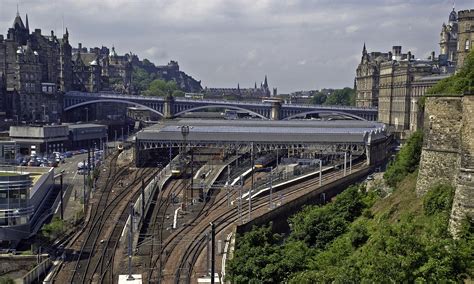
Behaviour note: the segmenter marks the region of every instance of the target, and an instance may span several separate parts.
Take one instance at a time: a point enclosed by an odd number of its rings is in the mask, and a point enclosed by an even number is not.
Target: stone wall
[[[423,195],[432,186],[437,183],[448,183],[454,185],[453,183],[459,167],[460,135],[462,116],[462,106],[461,97],[430,97],[426,99],[424,122],[424,135],[423,150],[421,155],[419,172],[416,189],[418,195]]]
[[[474,218],[474,102],[474,92],[460,96],[442,97],[428,97],[426,100],[424,122],[424,141],[416,190],[418,195],[424,195],[430,187],[438,183],[449,183],[455,188],[455,193],[450,222],[450,230],[455,236],[458,231],[462,220],[466,218]]]

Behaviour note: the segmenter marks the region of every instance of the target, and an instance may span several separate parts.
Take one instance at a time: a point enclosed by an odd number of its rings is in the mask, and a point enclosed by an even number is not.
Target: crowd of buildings
[[[24,22],[18,11],[11,28],[9,28],[6,37],[0,34],[0,116],[17,120],[30,122],[39,121],[54,122],[61,118],[62,110],[62,94],[71,91],[98,92],[108,92],[134,94],[138,91],[132,85],[134,66],[140,67],[148,72],[152,72],[157,76],[166,80],[176,80],[180,88],[191,91],[201,91],[200,82],[180,71],[178,63],[174,60],[163,66],[156,66],[148,62],[140,61],[137,55],[130,53],[118,55],[114,47],[110,49],[104,46],[86,49],[80,42],[76,48],[70,46],[68,29],[60,38],[52,32],[48,35],[43,35],[41,29],[35,29],[31,33],[27,14]]]
[[[453,9],[449,15],[448,23],[442,25],[440,36],[440,53],[437,57],[433,51],[428,59],[418,59],[409,51],[403,54],[401,46],[394,46],[391,52],[368,52],[364,43],[361,60],[357,68],[355,81],[356,95],[356,107],[378,107],[378,119],[387,125],[402,138],[421,127],[422,112],[420,110],[419,100],[425,94],[427,90],[441,80],[450,76],[463,65],[465,58],[474,45],[474,10],[466,10],[457,12]]]
[[[221,99],[225,98],[232,99],[240,99],[251,100],[255,99],[259,100],[264,97],[269,97],[277,94],[277,89],[275,88],[271,92],[268,82],[267,76],[266,75],[263,83],[262,81],[258,87],[256,82],[254,83],[254,87],[246,88],[240,88],[240,84],[237,85],[237,88],[211,88],[205,87],[202,92],[206,98],[217,98]]]

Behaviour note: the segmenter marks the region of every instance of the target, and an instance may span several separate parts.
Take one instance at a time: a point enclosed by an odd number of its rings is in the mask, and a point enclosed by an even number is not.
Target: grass
[[[411,213],[417,215],[423,214],[423,199],[416,196],[415,187],[416,189],[417,172],[415,172],[410,174],[398,185],[396,190],[389,196],[379,200],[373,205],[371,210],[375,217],[375,219],[386,218],[391,223],[398,222],[402,214]]]

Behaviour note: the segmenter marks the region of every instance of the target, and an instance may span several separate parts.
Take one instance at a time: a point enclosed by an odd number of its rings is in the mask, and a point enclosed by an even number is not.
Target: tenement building
[[[12,26],[8,31],[6,39],[0,34],[0,78],[4,76],[5,92],[5,109],[9,117],[16,117],[21,120],[39,120],[50,121],[59,118],[61,107],[60,93],[68,91],[71,85],[72,73],[70,69],[71,61],[71,49],[69,44],[67,29],[62,39],[56,37],[53,32],[47,36],[41,34],[41,30],[37,29],[30,33],[27,15],[24,23],[18,12]]]

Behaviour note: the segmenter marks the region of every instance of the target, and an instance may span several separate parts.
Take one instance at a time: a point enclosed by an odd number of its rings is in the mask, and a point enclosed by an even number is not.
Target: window
[[[470,49],[470,42],[468,38],[465,42],[465,49],[466,51]]]

